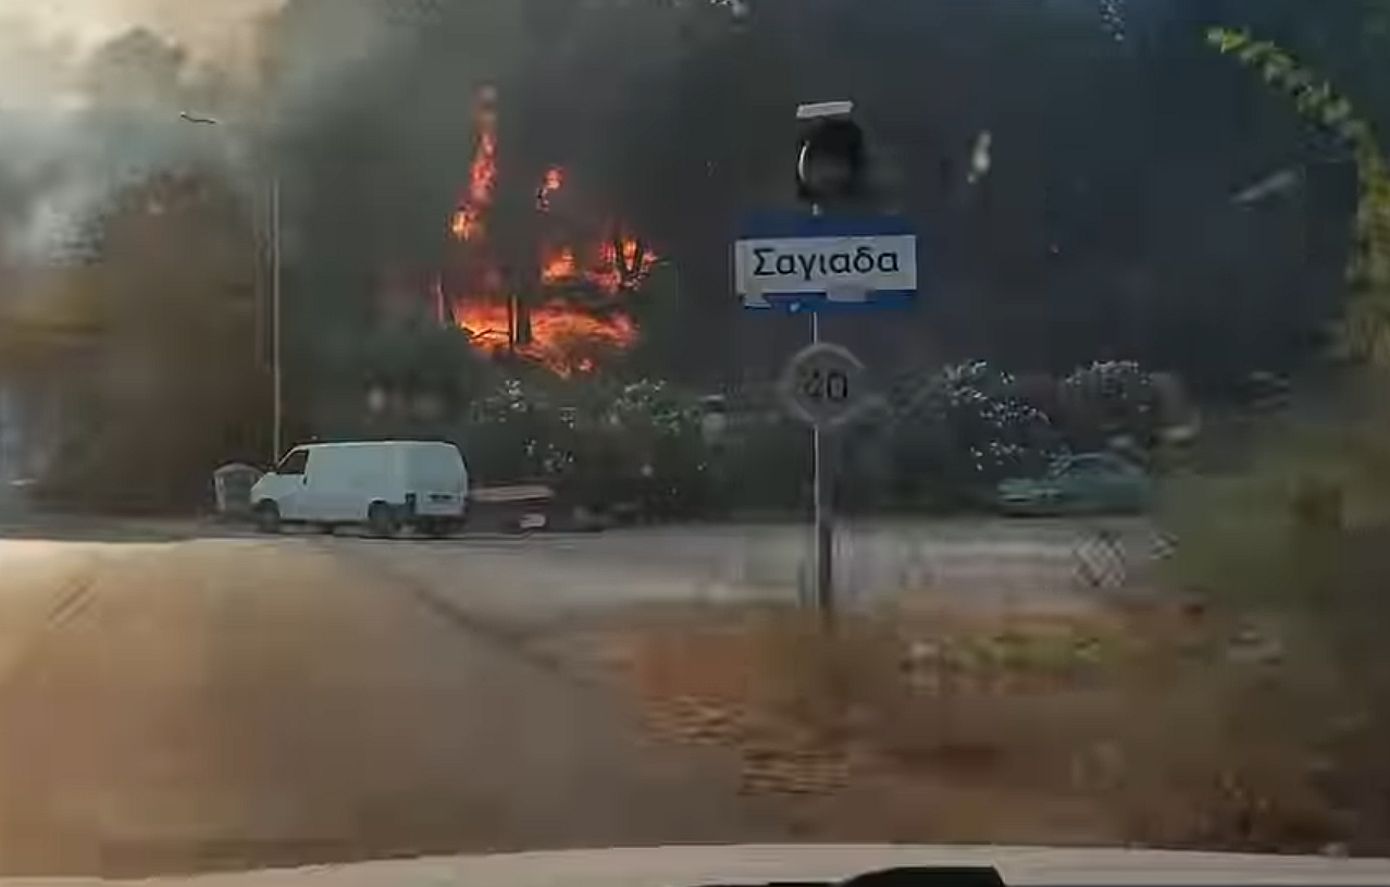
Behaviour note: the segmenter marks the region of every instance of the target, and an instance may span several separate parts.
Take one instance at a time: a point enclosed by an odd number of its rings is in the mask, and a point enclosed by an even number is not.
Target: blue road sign
[[[864,311],[911,305],[918,292],[917,237],[906,220],[899,217],[848,217],[772,214],[749,219],[734,247],[735,288],[746,308],[753,310],[780,310],[794,313]]]

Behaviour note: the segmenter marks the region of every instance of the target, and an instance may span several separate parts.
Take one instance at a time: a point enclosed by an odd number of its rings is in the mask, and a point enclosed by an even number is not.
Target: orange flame
[[[516,348],[517,354],[540,363],[562,377],[591,373],[598,368],[598,359],[604,352],[631,348],[638,339],[638,328],[632,317],[623,312],[613,312],[602,317],[580,311],[560,300],[551,300],[528,310],[532,337],[530,343]],[[453,305],[453,321],[467,332],[474,346],[493,354],[504,354],[509,350],[511,317],[508,305],[476,299],[469,299]]]
[[[558,251],[542,258],[542,262],[540,278],[543,284],[553,285],[573,280],[577,274],[577,262],[573,249],[566,247]]]
[[[636,287],[648,277],[659,258],[656,253],[636,239],[624,236],[616,245],[612,240],[606,240],[599,246],[599,262],[587,275],[590,282],[611,296]]]
[[[476,116],[478,131],[478,143],[470,168],[470,181],[465,198],[452,217],[450,228],[454,237],[461,241],[471,241],[485,234],[484,215],[493,202],[498,173],[497,162],[496,112],[491,108],[492,93],[486,90],[480,98],[480,106]]]
[[[498,179],[498,142],[494,92],[488,89],[480,95],[477,112],[478,143],[470,166],[469,186],[450,220],[450,230],[455,240],[474,243],[469,254],[476,265],[467,288],[475,294],[461,299],[438,291],[441,315],[467,332],[474,346],[494,354],[511,352],[536,361],[562,376],[594,372],[605,354],[633,347],[638,338],[637,324],[629,313],[619,310],[592,311],[555,296],[524,310],[531,338],[524,344],[515,344],[514,298],[504,294],[509,287],[485,243],[487,215],[493,206]],[[650,272],[658,257],[633,237],[606,241],[586,250],[583,261],[574,245],[548,248],[539,258],[539,281],[544,288],[583,282],[612,298],[635,288]],[[560,165],[546,169],[536,195],[537,212],[549,213],[554,196],[566,187],[566,172]]]
[[[592,252],[592,260],[582,273],[574,249],[567,246],[545,252],[541,257],[540,278],[543,284],[551,286],[573,282],[582,278],[608,296],[614,297],[639,285],[649,276],[659,258],[655,253],[635,239],[625,238],[616,246],[611,240],[600,243]]]
[[[483,221],[480,213],[472,207],[465,207],[455,212],[451,222],[451,231],[454,237],[461,241],[470,241],[480,236],[484,231]]]
[[[479,143],[470,172],[470,185],[469,194],[472,201],[481,206],[491,206],[497,178],[497,140],[494,115],[485,111],[478,116],[480,128]]]
[[[542,212],[548,212],[551,207],[551,201],[554,195],[563,189],[565,176],[563,168],[558,166],[554,166],[547,169],[537,194],[537,209]]]
[[[455,325],[466,332],[475,345],[486,350],[493,351],[505,349],[509,341],[510,320],[508,305],[469,299],[461,302],[455,302],[451,307],[452,317]]]

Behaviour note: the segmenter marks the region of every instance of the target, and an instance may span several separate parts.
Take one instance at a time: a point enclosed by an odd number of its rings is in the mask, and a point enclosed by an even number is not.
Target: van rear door
[[[419,444],[411,447],[407,460],[407,489],[416,494],[416,511],[420,515],[458,517],[463,513],[466,494],[466,475],[461,454],[453,444]]]

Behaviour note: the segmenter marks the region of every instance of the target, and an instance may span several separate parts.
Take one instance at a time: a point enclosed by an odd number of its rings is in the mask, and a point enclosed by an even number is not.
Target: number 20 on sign
[[[804,396],[816,402],[827,401],[833,404],[846,402],[849,398],[850,385],[848,375],[841,369],[825,370],[812,366],[802,368],[799,380]]]
[[[799,353],[789,362],[782,381],[781,390],[784,403],[793,415],[812,425],[823,428],[832,428],[853,420],[867,402],[865,367],[848,350],[838,345],[819,343],[810,346]]]

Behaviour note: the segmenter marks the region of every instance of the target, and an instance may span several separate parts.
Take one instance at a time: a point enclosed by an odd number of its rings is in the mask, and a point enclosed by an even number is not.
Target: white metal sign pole
[[[834,613],[833,559],[834,525],[833,502],[833,463],[827,471],[826,434],[821,422],[813,424],[813,494],[814,600],[823,620],[830,621]],[[819,311],[811,311],[812,344],[820,344]],[[822,211],[819,204],[812,204],[812,216],[820,216]]]
[[[819,315],[821,309],[856,311],[907,305],[917,294],[917,237],[905,222],[892,216],[822,219],[825,202],[848,201],[861,194],[865,161],[862,130],[848,117],[854,107],[850,101],[801,105],[796,117],[814,127],[803,135],[797,163],[798,199],[810,205],[812,219],[767,216],[750,225],[734,245],[733,266],[736,288],[746,309],[810,314],[812,344],[789,361],[779,389],[788,412],[813,426],[813,564],[812,587],[814,603],[827,623],[834,617],[834,500],[838,450],[835,428],[855,420],[869,404],[865,366],[845,348],[822,342]]]

